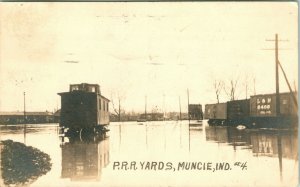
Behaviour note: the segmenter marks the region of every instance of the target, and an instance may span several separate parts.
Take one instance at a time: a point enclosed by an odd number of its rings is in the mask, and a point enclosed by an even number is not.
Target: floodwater
[[[17,185],[37,187],[66,186],[164,186],[296,186],[298,182],[298,141],[297,132],[270,130],[239,130],[227,127],[209,127],[206,122],[195,127],[189,126],[187,121],[166,121],[164,122],[133,122],[111,123],[109,127],[110,130],[106,137],[95,137],[70,139],[60,137],[58,124],[38,125],[27,125],[25,134],[23,126],[0,126],[0,141],[12,140],[34,148],[43,154],[49,155],[51,164],[50,170],[44,170],[43,174],[33,173],[25,183],[15,183],[19,180],[7,180],[18,176],[10,176],[6,173],[11,170],[7,164],[1,163],[0,186],[13,186]],[[2,162],[4,159],[4,144],[2,144]]]

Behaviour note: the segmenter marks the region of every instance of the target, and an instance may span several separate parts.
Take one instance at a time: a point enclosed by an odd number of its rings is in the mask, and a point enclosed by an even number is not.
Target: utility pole
[[[287,40],[279,40],[278,38],[278,34],[275,34],[275,40],[266,40],[269,41],[275,41],[275,57],[276,81],[276,116],[280,116],[280,103],[279,86],[279,82],[278,67],[280,67],[287,84],[290,91],[291,98],[294,103],[294,106],[297,111],[298,109],[298,104],[297,99],[290,85],[284,70],[279,60],[278,55],[278,50],[279,50],[278,46],[278,42],[281,41],[289,41]],[[269,50],[271,49],[266,49]]]
[[[165,122],[165,94],[163,94],[163,119]]]
[[[247,99],[247,92],[248,86],[247,83],[245,87],[246,87],[245,93],[246,91],[246,98],[244,99]]]
[[[275,75],[276,89],[276,116],[280,116],[280,103],[279,86],[279,70],[278,72],[279,63],[278,50],[279,50],[278,46],[278,42],[281,41],[289,41],[287,40],[279,40],[278,38],[278,34],[275,34],[275,40],[270,40],[267,39],[266,41],[270,41],[273,42],[275,41]],[[274,49],[263,49],[266,50],[274,50]]]
[[[188,103],[188,115],[189,125],[190,123],[190,117],[189,104],[189,89],[187,89],[187,93]]]
[[[276,34],[275,37],[275,58],[276,80],[276,116],[279,116],[280,114],[280,103],[279,88],[279,80],[278,65],[278,60],[279,62],[278,57],[278,34]]]
[[[181,122],[182,119],[181,116],[182,118],[181,113],[181,100],[179,95],[179,107],[180,113],[179,118]]]
[[[118,102],[119,106],[118,111],[119,109],[119,122],[121,122],[121,109],[120,102],[120,98],[118,98]]]
[[[147,94],[145,97],[145,119],[147,122]]]
[[[256,86],[255,88],[256,81],[254,77],[253,81],[254,87],[254,95],[256,95]]]
[[[189,104],[189,89],[187,89],[187,93],[188,103],[188,113],[189,127],[189,153],[190,151],[190,117]]]
[[[23,93],[24,107],[24,144],[26,144],[26,102],[25,97],[26,93],[24,91]]]
[[[25,97],[26,93],[24,91],[23,93],[23,98],[24,108],[23,112],[24,110],[24,114],[23,121],[24,119],[24,124],[26,124],[26,106]]]

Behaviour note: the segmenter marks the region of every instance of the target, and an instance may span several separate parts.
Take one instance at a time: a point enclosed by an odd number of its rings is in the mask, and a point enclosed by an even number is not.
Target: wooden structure
[[[223,125],[230,126],[245,125],[249,127],[267,128],[281,127],[285,128],[295,124],[298,118],[297,113],[298,111],[292,95],[297,95],[297,93],[291,93],[287,92],[285,93],[280,93],[279,96],[280,99],[278,104],[277,103],[276,94],[265,94],[250,96],[250,99],[229,101],[227,103],[223,103],[209,104],[205,105],[205,119],[209,119],[209,125]],[[280,109],[278,113],[277,111],[278,105]]]
[[[71,84],[70,87],[69,92],[58,93],[61,97],[60,125],[61,127],[68,128],[75,131],[84,130],[95,130],[95,128],[102,128],[104,126],[109,124],[109,100],[103,96],[101,94],[99,85],[93,84],[81,83],[83,84]]]
[[[188,108],[190,119],[191,120],[203,120],[203,116],[202,105],[200,104],[189,104],[188,107],[190,108]]]
[[[44,111],[46,112],[26,112],[26,114],[24,117],[24,112],[16,111],[18,112],[0,112],[0,124],[6,124],[4,125],[11,124],[25,124],[23,123],[30,124],[36,124],[49,123],[53,123],[55,122],[54,117],[52,112]]]

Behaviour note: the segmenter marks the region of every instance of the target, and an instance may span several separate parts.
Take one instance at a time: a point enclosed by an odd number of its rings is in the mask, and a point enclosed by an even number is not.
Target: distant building
[[[57,110],[56,113],[55,111],[53,115],[54,117],[54,121],[55,123],[59,123],[60,121],[60,117],[61,109]]]
[[[143,119],[147,121],[151,121],[153,118],[151,113],[146,113],[148,114],[140,114],[139,119],[139,120],[143,120]]]
[[[164,120],[164,114],[162,113],[151,113],[151,120],[154,121],[160,121]]]
[[[203,115],[202,106],[201,104],[189,104],[188,108],[189,114],[191,120],[201,120],[203,119]]]
[[[18,111],[16,112],[0,112],[0,124],[19,124],[26,123],[30,124],[45,123],[53,123],[54,121],[54,117],[52,112],[44,111],[46,112],[26,112],[24,116],[24,112],[20,112]]]

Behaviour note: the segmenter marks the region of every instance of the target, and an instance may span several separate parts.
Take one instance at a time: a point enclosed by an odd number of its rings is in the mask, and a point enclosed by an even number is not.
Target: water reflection
[[[226,127],[206,127],[206,141],[214,141],[220,143],[225,143],[228,145],[232,145],[235,151],[239,145],[243,149],[251,149],[253,156],[258,157],[273,157],[278,158],[278,163],[281,181],[282,179],[283,158],[294,160],[296,161],[298,156],[298,136],[297,132],[288,130],[237,130],[236,128]]]
[[[298,144],[297,139],[298,137],[296,132],[289,131],[285,130],[239,130],[235,128],[227,127],[206,127],[206,141],[213,141],[219,143],[225,143],[232,146],[235,150],[239,146],[244,149],[247,148],[252,149],[253,156],[261,156],[276,157],[281,156],[285,158],[297,160],[297,148]]]
[[[288,132],[280,132],[280,131],[275,134],[266,133],[258,132],[251,133],[251,142],[253,146],[253,149],[252,149],[254,156],[263,156],[276,157],[280,156],[284,158],[293,159],[297,159],[297,155],[298,153],[297,151],[298,143],[297,139],[298,137],[296,133]]]
[[[1,186],[4,185],[26,185],[34,182],[39,176],[44,175],[51,170],[50,156],[47,154],[31,146],[27,146],[23,143],[15,142],[11,140],[0,141],[1,163],[1,178],[0,182]]]
[[[68,178],[72,181],[81,181],[100,180],[103,167],[104,169],[109,163],[109,137],[99,137],[89,136],[83,139],[79,137],[73,138],[67,139],[69,138],[64,138],[61,146],[62,152],[62,163],[61,178]]]
[[[110,138],[89,136],[84,136],[70,139],[66,138],[62,141],[58,131],[58,125],[27,125],[26,144],[42,150],[51,156],[52,167],[50,171],[29,185],[33,187],[52,186],[151,186],[239,186],[247,184],[251,186],[259,185],[264,186],[272,186],[276,185],[291,186],[297,182],[298,171],[297,146],[297,134],[286,131],[248,130],[240,130],[228,127],[209,127],[205,120],[202,125],[192,126],[186,121],[166,121],[162,122],[147,122],[139,126],[137,122],[111,123],[109,133]],[[230,172],[220,171],[212,173],[204,171],[184,171],[180,172],[133,170],[113,170],[114,161],[159,161],[176,163],[181,162],[247,162],[247,170],[241,170],[237,167],[233,168]],[[12,139],[23,143],[23,127],[2,126],[0,130],[0,139],[5,140]],[[0,179],[0,186],[5,186],[2,178],[2,185]]]

